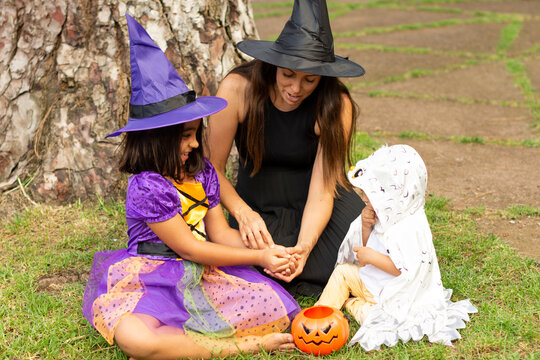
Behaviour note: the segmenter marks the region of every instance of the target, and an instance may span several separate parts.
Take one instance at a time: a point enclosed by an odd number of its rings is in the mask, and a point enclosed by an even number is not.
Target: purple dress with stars
[[[204,218],[207,210],[219,205],[219,181],[213,166],[206,159],[206,168],[195,176],[196,183],[174,184],[159,174],[152,172],[144,172],[129,177],[126,202],[126,215],[129,237],[126,249],[96,252],[83,300],[83,315],[112,345],[116,327],[120,319],[127,314],[140,313],[153,316],[164,325],[177,327],[199,344],[214,351],[235,345],[238,341],[259,342],[262,336],[287,329],[292,318],[300,310],[297,303],[280,285],[248,266],[234,266],[224,267],[208,266],[181,259],[154,234],[147,224],[165,221],[179,214],[184,218],[198,240],[205,241]]]

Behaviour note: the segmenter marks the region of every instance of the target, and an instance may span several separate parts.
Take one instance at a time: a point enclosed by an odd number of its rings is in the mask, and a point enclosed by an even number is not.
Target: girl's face
[[[276,74],[276,80],[275,91],[273,100],[274,106],[283,111],[288,111],[293,110],[299,106],[316,88],[321,78],[321,76],[279,67],[277,67]]]
[[[181,142],[180,143],[180,150],[182,163],[185,164],[189,156],[190,152],[194,149],[199,147],[199,144],[196,138],[197,131],[201,123],[201,119],[191,121],[184,124]]]

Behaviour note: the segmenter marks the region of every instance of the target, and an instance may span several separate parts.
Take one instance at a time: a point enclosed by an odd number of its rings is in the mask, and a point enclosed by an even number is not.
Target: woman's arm
[[[242,248],[238,248],[210,242],[195,239],[184,219],[178,214],[172,218],[163,222],[147,223],[151,230],[166,244],[174,251],[184,259],[202,264],[220,266],[249,265],[257,265],[275,272],[286,271],[289,267],[289,261],[290,257],[285,248],[281,247],[270,248],[261,250],[254,250]],[[215,220],[210,217],[209,221],[210,229]]]
[[[247,111],[244,96],[249,81],[239,74],[230,74],[221,82],[216,95],[227,100],[228,104],[226,108],[210,117],[208,124],[208,139],[207,144],[209,157],[217,172],[220,182],[220,188],[221,202],[231,215],[237,220],[242,240],[246,246],[256,249],[265,248],[274,244],[272,238],[259,214],[252,210],[240,197],[229,180],[225,177],[226,165],[232,146],[238,125],[245,117]]]
[[[320,236],[327,225],[332,213],[334,200],[335,182],[329,181],[334,184],[330,186],[325,181],[323,166],[323,151],[319,145],[314,165],[310,182],[307,201],[303,213],[300,231],[296,246],[293,249],[298,258],[298,265],[295,272],[289,276],[285,277],[278,274],[275,276],[285,281],[290,281],[302,272],[304,266],[311,251],[316,244]],[[352,123],[352,104],[348,96],[342,94],[342,105],[341,118],[346,140],[350,135],[349,130]],[[316,126],[316,133],[319,134],[319,130]]]

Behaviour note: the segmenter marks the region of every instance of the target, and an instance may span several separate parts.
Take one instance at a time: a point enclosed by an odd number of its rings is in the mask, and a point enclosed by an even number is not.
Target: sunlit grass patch
[[[500,210],[500,215],[508,219],[515,219],[526,216],[535,217],[540,217],[540,208],[536,208],[526,205],[513,205],[504,210]]]
[[[354,150],[353,153],[353,165],[357,161],[367,158],[371,154],[376,150],[383,144],[376,138],[371,136],[366,132],[356,132],[356,133],[353,139]]]

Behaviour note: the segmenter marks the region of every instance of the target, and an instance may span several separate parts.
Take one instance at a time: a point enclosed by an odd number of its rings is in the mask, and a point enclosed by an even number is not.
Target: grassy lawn
[[[31,206],[10,220],[2,222],[0,230],[0,359],[126,359],[116,346],[109,346],[85,320],[81,312],[82,296],[94,251],[125,247],[126,229],[123,201],[107,201],[97,198],[94,202],[73,204],[61,207]],[[531,359],[540,358],[539,334],[540,286],[540,274],[537,262],[519,256],[498,238],[479,233],[475,221],[475,211],[456,212],[447,208],[449,200],[430,194],[426,206],[441,269],[444,287],[453,289],[453,301],[469,298],[479,311],[461,332],[462,338],[451,347],[433,344],[426,341],[411,342],[365,354],[359,347],[345,347],[326,358],[352,359],[481,358]],[[356,159],[366,157],[379,144],[364,134],[357,134]],[[299,351],[281,354],[241,355],[235,358],[285,359],[310,358]],[[302,307],[311,306],[316,300],[312,298],[300,298]],[[524,213],[540,218],[538,208]],[[351,337],[359,326],[351,321]],[[515,216],[522,216],[523,211],[509,210]]]

